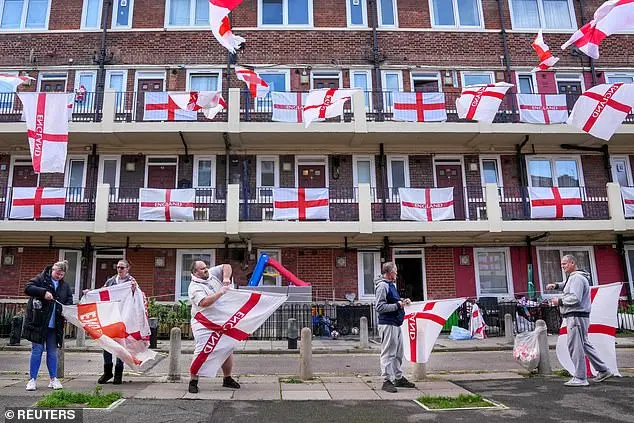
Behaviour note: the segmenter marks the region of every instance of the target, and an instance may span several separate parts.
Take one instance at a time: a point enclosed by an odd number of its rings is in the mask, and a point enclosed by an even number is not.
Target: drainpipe
[[[529,212],[527,200],[526,195],[526,188],[528,185],[525,168],[524,159],[524,155],[521,151],[524,146],[525,146],[529,139],[529,135],[526,135],[522,143],[516,145],[516,159],[517,171],[520,184],[521,193],[522,201],[522,207],[525,217],[529,216]]]
[[[598,82],[597,79],[596,71],[595,67],[594,60],[593,58],[589,57],[592,79],[593,86],[596,86]],[[585,25],[584,0],[579,0],[579,4],[581,17],[581,22],[582,26]]]
[[[386,203],[387,194],[389,189],[387,186],[388,180],[387,181],[386,164],[386,159],[384,149],[384,144],[380,143],[379,149],[381,175],[380,175],[382,183],[381,203],[382,205],[382,218],[384,222],[387,218]]]
[[[243,161],[242,189],[243,195],[243,215],[245,220],[249,220],[249,209],[248,205],[249,193],[249,189],[248,166],[248,158],[245,154]]]
[[[93,200],[89,202],[89,215],[94,217],[95,203],[96,185],[98,170],[97,149],[97,145],[93,143],[91,153],[91,157],[92,163],[90,175],[90,196]]]
[[[377,5],[376,0],[370,0],[368,5],[370,12],[370,16],[372,28],[373,41],[372,52],[372,60],[374,67],[374,91],[378,93],[375,103],[376,117],[376,121],[383,121],[384,104],[383,99],[382,84],[380,72],[380,49],[378,43],[377,28],[378,24]]]
[[[508,50],[507,39],[507,34],[505,28],[505,23],[502,6],[501,4],[501,0],[497,0],[498,9],[499,13],[501,28],[501,32],[503,45],[504,57],[506,72],[506,82],[511,83],[511,76],[510,55]],[[515,93],[515,84],[514,85],[510,89],[511,94],[510,101],[513,119],[516,115],[515,98],[514,91]]]
[[[101,113],[103,108],[105,85],[105,74],[106,52],[106,47],[108,20],[112,4],[112,0],[107,0],[105,6],[105,13],[103,19],[103,27],[101,45],[98,61],[99,69],[97,79],[95,112],[94,121],[96,122],[100,122],[102,118]]]

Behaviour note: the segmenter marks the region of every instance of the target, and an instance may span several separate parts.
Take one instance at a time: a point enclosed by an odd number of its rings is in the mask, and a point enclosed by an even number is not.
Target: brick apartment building
[[[25,282],[49,263],[65,257],[72,265],[66,277],[76,292],[103,284],[119,258],[127,258],[143,290],[162,301],[176,301],[186,293],[190,262],[198,256],[215,263],[232,262],[238,284],[245,284],[261,251],[276,257],[285,267],[313,286],[314,300],[373,299],[373,281],[383,259],[395,259],[400,268],[399,288],[413,299],[492,296],[507,298],[526,295],[530,272],[540,293],[547,282],[561,280],[560,257],[572,251],[597,284],[632,280],[634,223],[624,217],[618,184],[633,186],[634,116],[630,115],[608,144],[566,125],[519,124],[514,93],[567,94],[569,109],[582,91],[604,82],[634,82],[634,32],[609,36],[601,45],[601,58],[593,62],[579,52],[558,49],[580,25],[589,20],[601,1],[551,0],[245,0],[231,15],[233,31],[248,41],[235,57],[218,44],[209,30],[207,0],[0,0],[0,72],[28,75],[36,79],[19,90],[73,92],[84,86],[88,93],[74,104],[65,174],[33,174],[19,100],[0,85],[0,145],[0,299],[21,297]],[[231,69],[235,63],[254,67],[275,91],[303,92],[320,87],[360,87],[341,120],[302,125],[271,121],[271,100],[252,100]],[[148,122],[143,120],[144,91],[222,90],[229,107],[212,121]],[[331,220],[314,222],[272,221],[271,187],[329,187]],[[398,187],[455,187],[456,220],[427,223],[399,221]],[[195,222],[138,222],[138,188],[196,188]],[[11,188],[25,186],[66,187],[66,217],[61,221],[22,221],[9,219]],[[583,197],[584,219],[531,220],[526,205],[526,186],[580,186]],[[498,81],[514,83],[492,125],[457,120],[454,103],[464,85]],[[399,91],[440,91],[446,94],[447,123],[406,123],[391,121],[392,93]],[[537,61],[530,45],[539,28],[559,61],[554,71],[530,73]],[[271,272],[263,283],[286,285],[286,281]],[[631,281],[622,294],[631,295]]]

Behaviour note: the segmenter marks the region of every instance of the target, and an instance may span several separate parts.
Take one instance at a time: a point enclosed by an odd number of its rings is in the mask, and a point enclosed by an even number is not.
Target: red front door
[[[325,165],[298,165],[298,187],[303,188],[326,188],[325,171]]]
[[[120,259],[116,258],[97,258],[96,261],[95,284],[95,288],[99,288],[103,287],[107,279],[117,274],[116,265]]]
[[[33,170],[32,165],[21,164],[19,165],[15,164],[13,168],[12,187],[36,187],[38,184],[38,176]]]
[[[456,220],[464,220],[465,216],[464,198],[464,189],[462,177],[462,168],[460,164],[444,164],[436,163],[436,169],[437,187],[441,188],[448,187],[454,187],[454,212]]]
[[[152,165],[148,167],[147,188],[172,189],[176,188],[176,165]]]

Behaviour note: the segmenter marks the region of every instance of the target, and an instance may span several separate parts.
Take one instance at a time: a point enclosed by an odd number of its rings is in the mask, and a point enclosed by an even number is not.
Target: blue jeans
[[[30,361],[30,379],[36,379],[38,374],[41,363],[42,355],[46,345],[46,362],[50,378],[55,378],[57,370],[57,349],[56,330],[53,328],[47,328],[45,344],[32,343],[32,347]]]

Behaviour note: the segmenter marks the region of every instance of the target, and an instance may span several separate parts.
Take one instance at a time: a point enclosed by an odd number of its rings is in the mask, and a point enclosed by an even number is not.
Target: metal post
[[[11,327],[9,345],[14,346],[20,345],[20,341],[22,330],[23,320],[23,316],[14,316],[11,323]]]
[[[57,360],[58,358],[57,367],[57,378],[61,378],[60,379],[64,378],[64,359],[65,346],[64,339],[62,339],[62,347],[57,349]]]
[[[298,324],[297,319],[293,318],[289,318],[288,321],[287,332],[288,348],[289,350],[293,349],[297,349],[298,329]]]
[[[547,336],[547,327],[545,321],[541,319],[536,321],[535,329],[538,333],[539,351],[539,355],[538,374],[543,375],[550,375],[552,372],[552,368],[550,362],[548,343]]]
[[[300,380],[308,380],[313,378],[312,359],[312,330],[309,328],[304,328],[301,330],[300,351]]]
[[[181,329],[178,327],[171,328],[170,335],[169,360],[168,381],[173,382],[179,381],[181,377],[180,373],[180,360],[179,360],[181,353]]]
[[[157,334],[158,322],[158,318],[154,317],[148,319],[149,325],[151,331],[150,338],[150,348],[157,348]]]

